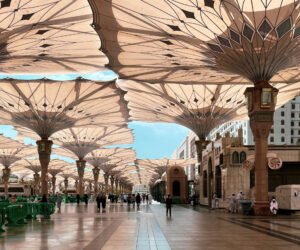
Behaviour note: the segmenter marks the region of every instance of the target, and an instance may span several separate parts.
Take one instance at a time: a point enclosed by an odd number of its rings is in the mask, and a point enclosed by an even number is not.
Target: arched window
[[[246,154],[243,150],[240,154],[240,163],[243,163],[246,159]]]
[[[223,163],[223,153],[221,153],[220,156],[220,165],[224,164]]]
[[[180,182],[178,181],[174,181],[173,184],[173,196],[180,196]]]
[[[238,164],[239,162],[239,156],[238,152],[234,151],[236,152],[233,152],[232,157],[232,163],[234,164]]]
[[[221,170],[220,166],[217,166],[216,168],[216,172],[215,174],[216,178],[215,187],[216,193],[218,198],[221,198],[222,196],[222,179]]]
[[[212,171],[212,160],[210,156],[208,164],[208,174],[211,175]]]
[[[251,171],[250,169],[250,188],[253,188],[255,185],[255,170],[254,167]]]
[[[206,197],[207,197],[207,171],[205,171],[207,170],[203,171],[203,196]]]

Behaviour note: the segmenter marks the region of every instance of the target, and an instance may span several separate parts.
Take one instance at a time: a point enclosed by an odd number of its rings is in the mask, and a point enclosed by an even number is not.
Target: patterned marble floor
[[[211,211],[204,208],[193,209],[188,206],[173,206],[172,218],[166,218],[164,206],[159,204],[143,205],[139,209],[120,205],[112,205],[107,207],[106,211],[97,212],[94,204],[84,205],[69,204],[63,205],[61,213],[54,214],[51,220],[39,220],[30,222],[26,225],[7,228],[6,233],[0,233],[0,249],[10,250],[25,249],[47,249],[64,250],[83,249],[87,250],[102,249],[112,249],[116,250],[139,249],[143,250],[152,249],[164,250],[169,249],[203,249],[207,250],[214,249],[245,249],[249,250],[260,249],[266,250],[289,249],[300,249],[300,216],[256,217],[245,217],[238,215],[232,215],[222,211]]]

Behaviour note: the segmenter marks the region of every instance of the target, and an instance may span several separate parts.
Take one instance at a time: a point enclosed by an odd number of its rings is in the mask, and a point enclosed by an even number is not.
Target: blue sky
[[[174,150],[185,137],[190,130],[182,126],[176,124],[160,123],[151,123],[139,122],[135,121],[128,124],[129,128],[133,129],[133,132],[135,136],[135,142],[131,145],[125,145],[128,146],[132,146],[136,150],[138,158],[148,158],[153,159],[157,158],[170,157]],[[94,80],[110,80],[116,78],[116,75],[111,71],[105,71],[84,75],[71,74],[61,75],[31,75],[9,76],[18,79],[37,79],[45,77],[55,80],[70,80],[75,78],[81,76],[87,79]],[[13,126],[0,125],[0,133],[2,133],[6,136],[13,138],[15,138],[17,132],[13,130]],[[26,138],[25,143],[29,143],[36,144],[32,140]],[[0,79],[8,76],[6,75],[0,75]],[[71,161],[63,157],[62,159],[69,161]]]

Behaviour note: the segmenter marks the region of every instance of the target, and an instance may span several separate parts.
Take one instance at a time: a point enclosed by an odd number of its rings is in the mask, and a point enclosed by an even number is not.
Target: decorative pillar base
[[[270,211],[270,207],[269,203],[265,202],[255,202],[254,209],[254,215],[257,216],[269,216],[271,215]]]
[[[199,140],[195,141],[196,149],[197,152],[198,166],[199,164],[198,169],[198,173],[201,177],[203,173],[202,158],[202,152],[204,148],[209,142],[210,141],[206,141],[205,138],[199,138]]]
[[[36,141],[37,146],[38,150],[39,158],[41,166],[41,182],[42,190],[41,194],[43,197],[44,193],[46,196],[48,193],[47,176],[48,170],[48,166],[50,161],[51,149],[53,143],[52,141],[47,139],[48,138],[43,138],[40,140]]]
[[[78,189],[79,195],[82,196],[83,196],[84,192],[83,180],[84,172],[86,161],[82,159],[78,159],[80,160],[76,160],[76,164],[79,178]]]
[[[94,194],[96,195],[98,192],[98,182],[100,169],[99,168],[95,168],[95,166],[92,171],[93,172],[94,180]]]
[[[273,87],[266,81],[257,81],[253,87],[246,89],[245,93],[248,103],[248,113],[250,120],[250,126],[254,136],[255,146],[255,198],[254,214],[266,216],[270,215],[268,196],[268,168],[267,163],[268,141],[269,132],[273,124],[273,117],[276,104],[276,97],[279,91]]]
[[[105,192],[107,195],[108,191],[108,186],[109,174],[107,173],[104,174],[105,186]]]

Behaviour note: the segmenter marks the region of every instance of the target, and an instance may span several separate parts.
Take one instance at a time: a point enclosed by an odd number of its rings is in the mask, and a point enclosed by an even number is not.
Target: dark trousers
[[[100,201],[97,201],[97,209],[100,210]]]
[[[168,210],[169,212],[170,217],[171,215],[171,207],[166,207],[166,216],[168,216]]]

